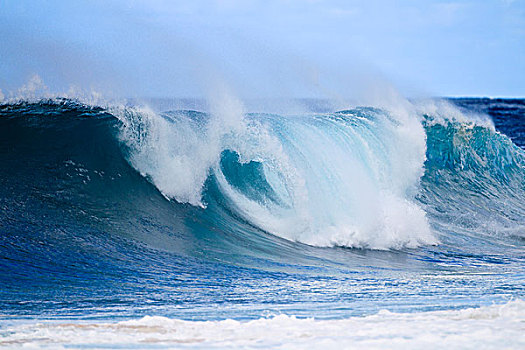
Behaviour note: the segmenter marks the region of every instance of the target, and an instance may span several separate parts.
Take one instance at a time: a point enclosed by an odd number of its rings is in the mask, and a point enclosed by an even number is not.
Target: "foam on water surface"
[[[268,348],[291,349],[351,349],[355,348],[378,349],[441,349],[445,348],[464,349],[517,349],[525,346],[525,301],[513,300],[504,304],[457,310],[408,313],[394,313],[384,310],[374,315],[335,320],[299,319],[293,316],[281,315],[249,321],[224,320],[220,321],[187,321],[156,316],[120,322],[58,321],[35,323],[22,323],[3,328],[0,332],[0,347],[19,348],[45,348],[49,349],[68,348],[127,348],[140,349],[189,348],[212,349],[241,348],[245,349]]]

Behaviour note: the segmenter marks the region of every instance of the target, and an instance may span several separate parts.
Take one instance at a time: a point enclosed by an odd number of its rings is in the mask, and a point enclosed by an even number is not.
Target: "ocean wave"
[[[69,100],[54,100],[3,104],[0,109],[7,136],[4,141],[6,149],[19,142],[13,135],[25,135],[32,129],[40,138],[25,138],[16,157],[20,158],[43,143],[53,149],[54,157],[62,157],[62,192],[81,193],[81,186],[109,178],[123,178],[130,190],[145,186],[129,179],[134,176],[129,164],[160,191],[166,199],[223,215],[222,222],[241,221],[245,230],[270,233],[279,237],[316,246],[337,246],[382,249],[410,247],[438,243],[443,236],[458,231],[477,234],[523,236],[523,228],[520,219],[525,211],[522,203],[524,183],[524,153],[510,139],[496,131],[490,122],[471,119],[451,107],[427,108],[428,114],[416,109],[403,113],[364,107],[328,114],[289,116],[244,113],[239,106],[211,113],[183,110],[161,113],[145,108],[117,106],[103,107],[86,105]],[[115,191],[110,183],[99,183],[93,191]],[[472,214],[470,220],[460,220],[468,211]],[[85,199],[74,205],[91,205]],[[72,179],[81,179],[82,184],[74,183]],[[110,197],[122,204],[123,199]],[[72,169],[80,176],[71,176]]]
[[[429,229],[424,212],[414,200],[425,159],[425,134],[419,121],[411,119],[403,121],[381,110],[368,108],[359,109],[324,115],[283,116],[262,114],[229,115],[226,122],[222,115],[201,115],[195,112],[182,111],[160,115],[151,112],[126,110],[118,115],[123,125],[120,138],[130,150],[129,160],[134,167],[151,180],[166,197],[201,207],[207,207],[206,198],[212,196],[236,215],[259,229],[287,239],[318,246],[339,246],[384,249],[437,243]],[[206,193],[213,188],[215,193]]]

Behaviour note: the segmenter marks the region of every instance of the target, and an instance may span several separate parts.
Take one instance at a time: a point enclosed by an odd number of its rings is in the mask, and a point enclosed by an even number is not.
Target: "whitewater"
[[[217,100],[199,106],[174,100],[173,108],[135,101],[96,103],[69,97],[10,99],[0,102],[0,208],[0,347],[83,348],[305,348],[364,348],[517,348],[525,346],[524,268],[525,210],[525,100],[500,99],[403,100],[394,105],[363,105],[288,113],[275,113],[250,108],[231,96],[221,95]]]

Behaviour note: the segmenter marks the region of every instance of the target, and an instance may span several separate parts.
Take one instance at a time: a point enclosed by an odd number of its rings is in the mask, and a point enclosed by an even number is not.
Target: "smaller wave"
[[[425,164],[425,174],[422,180],[422,188],[419,199],[426,204],[426,211],[439,221],[439,225],[450,231],[497,237],[508,236],[525,237],[523,222],[525,207],[523,200],[525,196],[525,152],[513,143],[509,137],[500,133],[489,123],[453,118],[446,120],[428,114],[424,121],[427,137],[427,160]]]
[[[20,348],[29,346],[43,348],[130,347],[139,349],[165,347],[214,349],[219,348],[308,348],[315,349],[338,348],[343,344],[350,348],[385,349],[431,349],[454,348],[468,349],[491,348],[511,348],[516,349],[525,347],[522,321],[525,317],[525,301],[517,299],[503,304],[468,309],[412,313],[394,313],[384,310],[374,315],[334,320],[299,319],[293,316],[281,315],[249,321],[224,320],[220,321],[188,321],[157,316],[119,322],[95,322],[89,321],[24,323],[4,328],[0,335],[0,347]]]

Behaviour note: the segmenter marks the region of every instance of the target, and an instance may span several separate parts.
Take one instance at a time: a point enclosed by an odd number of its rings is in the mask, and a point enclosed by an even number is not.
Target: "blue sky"
[[[272,0],[176,1],[159,0],[101,1],[44,1],[0,0],[0,87],[4,92],[18,87],[37,73],[52,90],[66,90],[71,86],[127,96],[156,96],[185,97],[201,95],[213,86],[212,81],[222,81],[246,97],[350,96],[375,84],[393,83],[405,96],[525,96],[525,1],[482,0],[476,1],[375,1]]]

